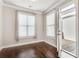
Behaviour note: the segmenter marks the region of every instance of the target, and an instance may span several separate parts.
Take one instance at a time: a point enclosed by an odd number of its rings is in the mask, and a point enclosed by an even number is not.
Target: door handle
[[[56,35],[60,35],[62,34],[58,34]]]

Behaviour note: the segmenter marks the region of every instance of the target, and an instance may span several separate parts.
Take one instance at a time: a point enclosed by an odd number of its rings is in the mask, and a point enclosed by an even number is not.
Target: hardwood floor
[[[2,49],[0,52],[0,58],[58,58],[58,53],[56,48],[44,42],[40,42],[38,43],[32,44],[20,46],[13,47],[7,48]]]

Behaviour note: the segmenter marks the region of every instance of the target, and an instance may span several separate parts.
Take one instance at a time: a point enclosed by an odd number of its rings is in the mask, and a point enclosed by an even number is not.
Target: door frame
[[[76,54],[79,59],[79,0],[73,0],[74,4],[75,2],[76,8],[76,27],[77,25],[76,32],[76,40],[77,38],[76,45],[77,49]]]

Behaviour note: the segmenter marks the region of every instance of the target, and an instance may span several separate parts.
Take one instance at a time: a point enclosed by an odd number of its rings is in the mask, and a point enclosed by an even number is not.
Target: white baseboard
[[[10,45],[0,47],[0,50],[4,49],[2,48],[7,48],[12,47],[24,45],[36,43],[41,42],[45,42],[42,40],[38,41],[35,41],[23,43],[18,43]]]
[[[0,47],[0,51],[1,50],[4,48],[6,48],[18,46],[31,44],[41,42],[45,42],[55,47],[57,46],[53,44],[44,40],[38,40],[40,41],[35,41],[24,43],[20,43],[9,45]]]

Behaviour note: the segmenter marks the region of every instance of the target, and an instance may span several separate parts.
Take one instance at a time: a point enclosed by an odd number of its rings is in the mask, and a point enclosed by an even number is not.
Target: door
[[[72,56],[76,57],[76,50],[77,52],[76,45],[76,9],[74,4],[72,0],[71,2],[70,2],[65,5],[63,5],[65,6],[61,8],[59,14],[60,18],[59,16],[59,24],[58,35],[57,33],[58,37],[58,46],[59,56],[61,56],[61,53],[62,51]]]

